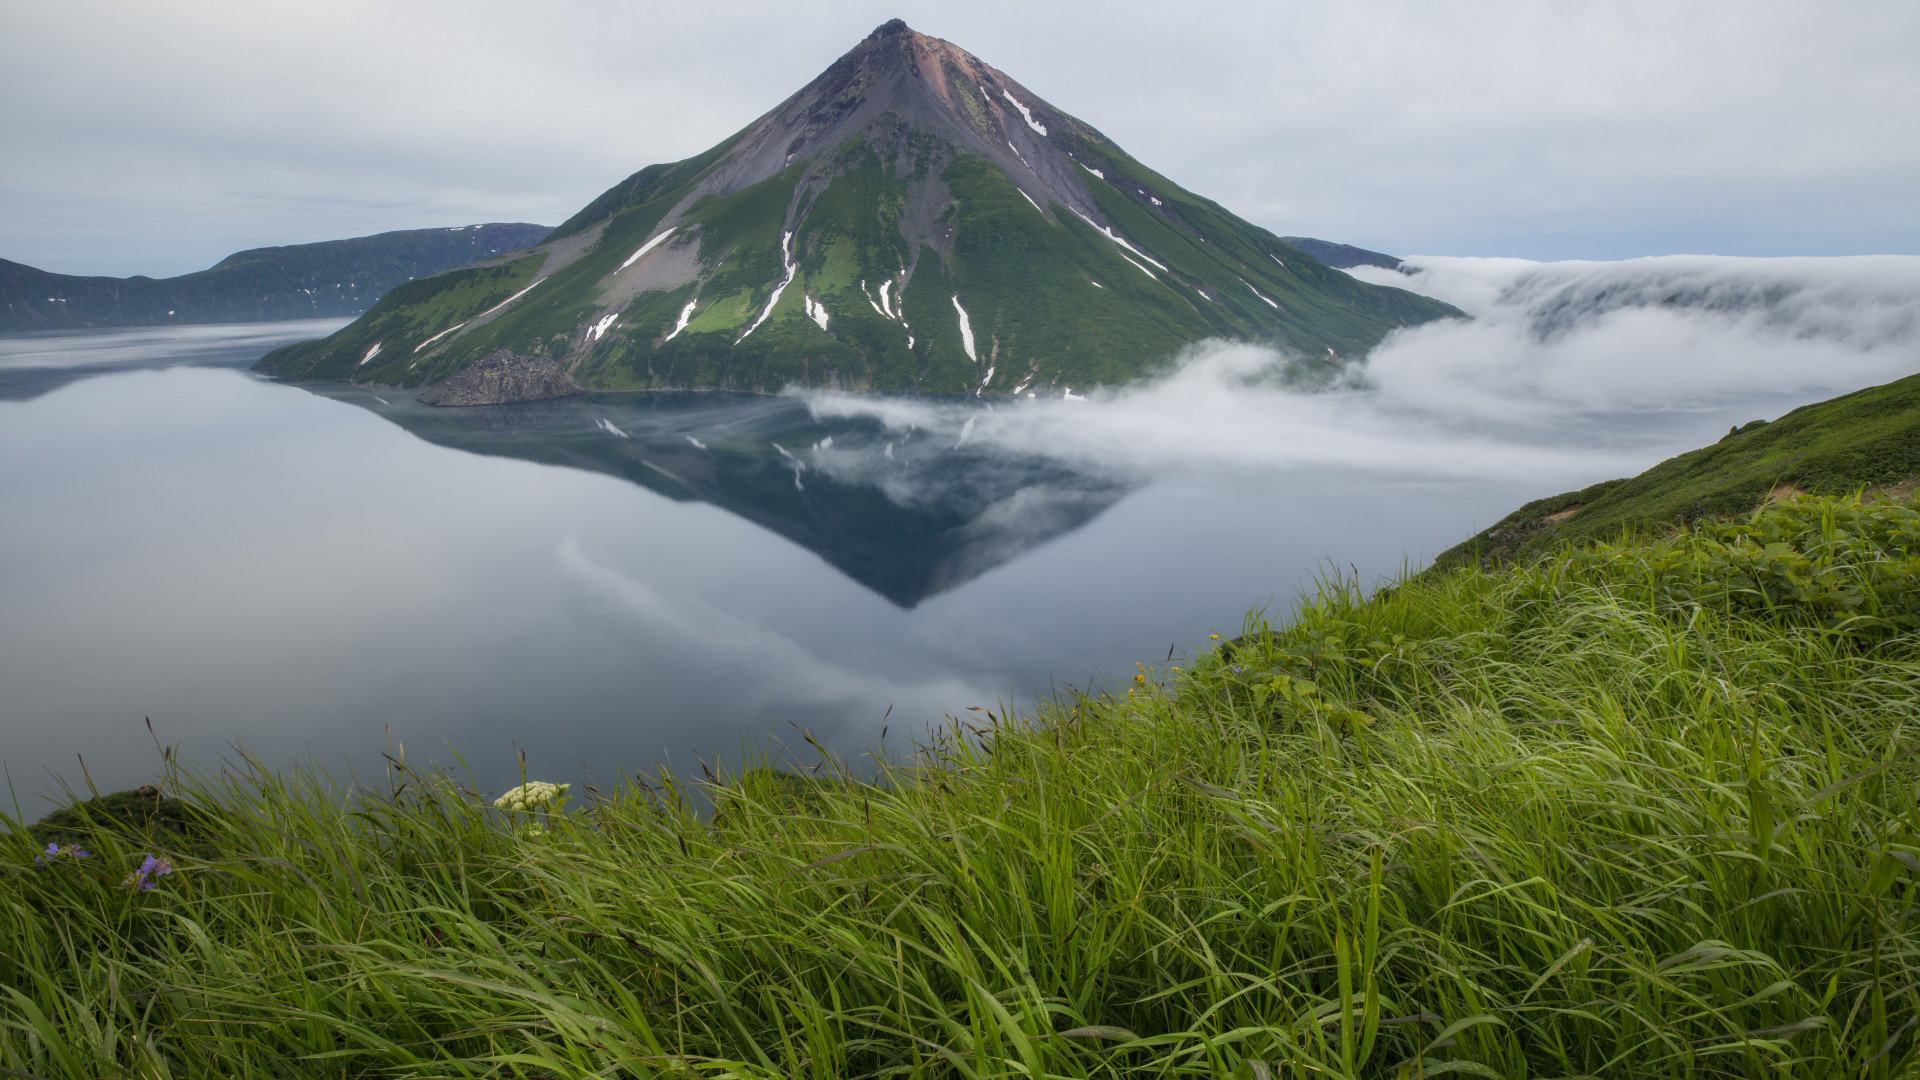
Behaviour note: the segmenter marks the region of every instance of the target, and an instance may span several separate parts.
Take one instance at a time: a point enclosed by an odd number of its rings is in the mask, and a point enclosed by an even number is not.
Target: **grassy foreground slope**
[[[1773,422],[1754,421],[1734,429],[1715,444],[1674,457],[1635,477],[1610,481],[1527,503],[1489,529],[1440,555],[1434,563],[1442,567],[1537,557],[1565,543],[1581,543],[1654,527],[1747,513],[1767,499],[1797,493],[1836,495],[1903,484],[1920,474],[1920,374],[1797,409]]]
[[[196,807],[192,835],[149,891],[120,884],[158,841],[93,833],[80,860],[8,831],[0,882],[0,1069],[32,1076],[1379,1077],[1908,1076],[1916,1059],[1920,823],[1913,756],[1920,739],[1920,512],[1909,506],[1798,498],[1740,524],[1712,524],[1653,543],[1583,548],[1529,569],[1432,575],[1370,597],[1332,582],[1280,629],[1255,623],[1234,643],[1103,694],[1062,696],[1026,718],[976,714],[868,784],[759,772],[710,788],[718,814],[696,813],[682,780],[598,793],[579,813],[505,815],[452,780],[399,767],[382,790],[342,791],[309,774],[173,776],[168,788]]]

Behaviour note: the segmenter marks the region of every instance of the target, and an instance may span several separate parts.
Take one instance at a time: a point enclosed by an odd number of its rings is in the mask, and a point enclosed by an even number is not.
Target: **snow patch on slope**
[[[623,262],[617,270],[623,270],[635,262],[673,233],[678,226],[669,228],[646,242]]]
[[[1099,225],[1086,215],[1075,210],[1076,215],[1111,241],[1161,270],[1167,273],[1169,268],[1138,249],[1132,244],[1109,228]]]
[[[413,353],[417,354],[428,346],[459,329],[467,324],[463,322],[440,332],[431,337],[414,348]]]
[[[977,362],[974,338],[968,314],[955,295],[952,299],[953,304],[958,314],[958,323],[962,338],[963,349],[970,360]]]
[[[382,346],[382,342],[376,342],[367,352],[363,357],[358,366],[364,366],[379,354]]]
[[[792,231],[784,231],[782,241],[782,255],[785,275],[780,283],[775,287],[763,311],[751,326],[736,341],[736,345],[753,332],[768,318],[784,291],[791,283],[797,271],[797,264],[792,260],[791,247]]]
[[[530,284],[525,288],[514,294],[493,307],[482,313],[476,319],[484,318],[504,308],[523,296],[545,280],[541,278]]]
[[[697,296],[689,300],[679,315],[676,325],[663,341],[670,341],[687,327],[697,304]]]
[[[1048,132],[1044,126],[1035,121],[1029,108],[1013,96],[1010,92],[1003,88],[1002,93],[1011,104],[1020,112],[1028,126],[1042,136],[1046,136]]]

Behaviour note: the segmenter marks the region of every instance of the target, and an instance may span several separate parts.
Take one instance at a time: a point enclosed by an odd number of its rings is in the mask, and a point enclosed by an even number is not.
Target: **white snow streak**
[[[512,303],[530,291],[546,279],[542,278],[533,282],[525,288],[474,318],[480,319],[492,314]]]
[[[676,230],[677,226],[668,229],[649,240],[638,249],[621,264],[618,270],[624,270],[669,236]]]
[[[1105,180],[1103,172],[1076,161],[1084,169],[1098,178]]]
[[[1035,121],[1029,108],[1013,96],[1010,92],[1003,88],[1002,93],[1006,98],[1021,114],[1029,127],[1042,136],[1047,136],[1047,129]]]
[[[804,306],[807,315],[817,323],[823,331],[828,328],[829,316],[823,304],[816,301],[808,294],[803,296]]]
[[[591,327],[589,331],[589,341],[594,341],[603,336],[611,325],[618,317],[618,312],[607,315]]]
[[[1099,282],[1089,279],[1089,283],[1095,287],[1105,290],[1105,286],[1101,285]]]
[[[892,305],[888,294],[893,282],[889,280],[881,283],[879,290],[880,305],[883,314],[889,318],[899,318],[892,310]]]
[[[689,300],[679,315],[676,325],[663,341],[669,341],[687,327],[697,304],[697,296]]]
[[[358,366],[364,366],[381,352],[382,342],[376,342],[367,352],[363,357]]]
[[[1022,189],[1017,189],[1027,201],[1034,206],[1035,210],[1042,212],[1044,217],[1044,211],[1039,206],[1035,200]]]
[[[1120,256],[1141,271],[1154,280],[1158,280],[1156,276],[1144,266],[1121,251]]]
[[[986,386],[991,382],[996,370],[996,366],[990,364],[989,368],[981,382],[976,389],[976,397],[980,397]]]
[[[418,353],[441,338],[463,327],[466,323],[463,322],[440,332],[431,337],[413,349],[414,354]]]
[[[1241,278],[1243,284],[1245,284],[1255,295],[1275,309],[1280,309],[1280,306],[1275,301],[1263,294],[1248,282]]]
[[[1088,224],[1117,245],[1131,252],[1159,269],[1163,272],[1167,272],[1167,267],[1138,249],[1125,239],[1110,229],[1099,225],[1086,215],[1075,210],[1075,214]]]
[[[782,242],[782,253],[785,276],[778,286],[774,289],[764,310],[752,325],[736,340],[737,344],[757,329],[770,315],[785,289],[792,281],[797,270],[797,264],[792,261],[790,250],[792,231],[784,231]]]
[[[955,295],[952,299],[953,304],[958,314],[958,323],[962,338],[963,349],[970,360],[977,361],[974,338],[968,314]]]
[[[1286,265],[1277,255],[1270,253],[1270,257],[1284,269]]]

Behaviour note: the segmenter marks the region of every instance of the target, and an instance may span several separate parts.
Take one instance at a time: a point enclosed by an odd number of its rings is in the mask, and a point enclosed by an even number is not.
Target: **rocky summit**
[[[1410,292],[1364,284],[1145,167],[1095,130],[961,48],[893,21],[881,26],[804,88],[734,136],[693,159],[645,168],[610,189],[533,247],[401,286],[335,336],[274,351],[258,366],[281,375],[415,386],[437,384],[487,357],[550,361],[585,389],[725,388],[776,392],[787,386],[974,395],[1047,395],[1135,378],[1206,338],[1270,343],[1309,361],[1359,357],[1392,329],[1460,313]]]

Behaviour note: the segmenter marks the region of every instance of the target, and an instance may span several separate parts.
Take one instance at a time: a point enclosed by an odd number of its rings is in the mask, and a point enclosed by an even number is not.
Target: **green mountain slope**
[[[358,315],[395,286],[535,244],[550,232],[546,226],[522,223],[493,223],[461,227],[396,231],[352,239],[240,251],[208,269],[172,278],[75,276],[52,273],[0,259],[0,331],[267,321]]]
[[[1358,282],[1146,168],[1100,134],[961,49],[893,22],[881,27],[800,92],[737,135],[694,159],[646,168],[602,195],[519,260],[451,274],[399,290],[330,339],[269,354],[260,369],[294,377],[344,379],[415,386],[439,380],[495,352],[558,360],[581,385],[596,389],[709,388],[776,391],[787,385],[943,393],[1052,394],[1136,377],[1192,342],[1217,337],[1274,343],[1309,357],[1360,355],[1392,329],[1460,313],[1432,299]]]
[[[1617,539],[1623,532],[1751,512],[1766,501],[1793,494],[1843,495],[1865,488],[1893,488],[1896,494],[1909,494],[1907,482],[1920,475],[1920,374],[1794,410],[1774,422],[1755,421],[1732,430],[1717,443],[1670,459],[1633,478],[1613,480],[1525,504],[1491,528],[1438,556],[1435,567],[1520,560],[1545,554],[1565,543]]]

